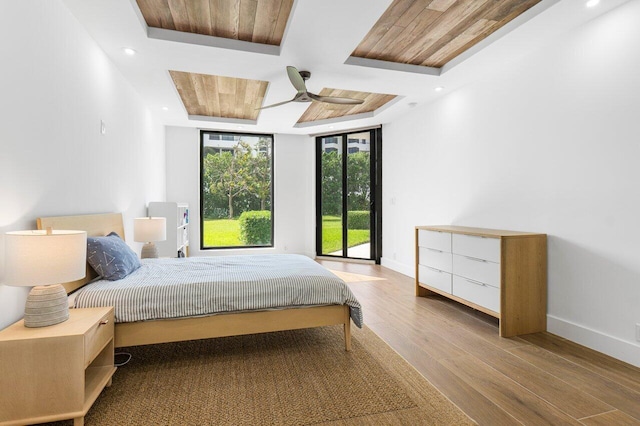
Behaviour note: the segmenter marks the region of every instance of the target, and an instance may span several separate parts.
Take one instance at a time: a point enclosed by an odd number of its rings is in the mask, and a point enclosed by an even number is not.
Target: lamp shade
[[[134,241],[139,242],[153,242],[166,240],[166,217],[146,217],[144,218],[134,218]]]
[[[5,277],[4,284],[15,286],[35,286],[65,283],[83,278],[86,274],[86,241],[87,235],[85,231],[65,230],[56,230],[50,231],[39,230],[19,231],[5,233]]]

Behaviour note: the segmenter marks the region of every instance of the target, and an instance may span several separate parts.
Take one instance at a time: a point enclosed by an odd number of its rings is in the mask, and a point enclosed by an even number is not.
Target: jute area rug
[[[341,326],[311,329],[126,348],[134,356],[128,364],[118,369],[113,378],[113,384],[102,393],[85,418],[85,425],[321,425],[464,425],[474,423],[438,391],[398,354],[366,327],[361,330],[353,327],[352,350],[345,352]],[[73,424],[68,421],[51,423],[57,425]]]

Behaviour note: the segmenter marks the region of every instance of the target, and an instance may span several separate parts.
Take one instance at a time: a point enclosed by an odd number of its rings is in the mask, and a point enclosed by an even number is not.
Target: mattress
[[[300,255],[245,255],[237,256],[143,259],[141,267],[123,279],[115,281],[99,280],[86,285],[75,294],[74,307],[81,308],[103,306],[114,306],[115,322],[132,322],[150,320],[202,316],[225,313],[327,305],[349,305],[351,318],[358,327],[362,327],[362,313],[361,306],[344,281],[308,257]]]

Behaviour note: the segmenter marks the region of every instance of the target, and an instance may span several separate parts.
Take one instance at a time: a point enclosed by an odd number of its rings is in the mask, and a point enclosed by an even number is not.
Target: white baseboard
[[[547,315],[547,331],[582,345],[603,353],[630,364],[640,367],[640,344],[623,340],[583,326],[551,315]]]
[[[413,278],[415,278],[415,265],[407,265],[385,257],[381,257],[381,265],[388,268]]]

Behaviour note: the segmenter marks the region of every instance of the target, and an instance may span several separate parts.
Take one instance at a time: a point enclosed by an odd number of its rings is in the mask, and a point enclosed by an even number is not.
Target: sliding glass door
[[[379,263],[381,252],[380,236],[381,232],[381,210],[378,202],[381,192],[381,133],[379,128],[368,130],[320,137],[316,138],[317,172],[317,251],[318,255],[358,259],[374,260]]]

